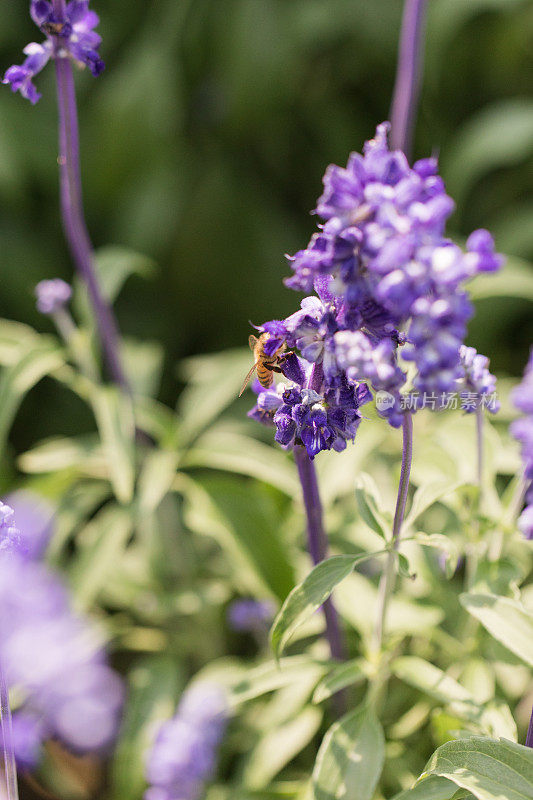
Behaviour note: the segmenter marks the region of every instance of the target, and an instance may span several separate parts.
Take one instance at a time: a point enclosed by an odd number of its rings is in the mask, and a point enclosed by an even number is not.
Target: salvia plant
[[[35,797],[173,800],[526,800],[533,797],[533,589],[533,354],[517,387],[491,374],[489,360],[467,342],[476,299],[513,295],[533,300],[533,280],[498,253],[489,231],[477,228],[461,243],[445,230],[455,208],[433,155],[414,161],[411,156],[424,49],[426,1],[405,0],[391,115],[343,166],[328,166],[315,212],[319,223],[307,246],[290,256],[286,286],[305,295],[292,315],[255,326],[249,354],[242,349],[189,359],[181,369],[184,385],[175,410],[157,400],[163,355],[156,345],[120,336],[112,306],[128,276],[154,272],[152,260],[124,247],[93,248],[83,209],[75,72],[86,67],[96,78],[104,71],[97,15],[86,0],[30,0],[30,14],[42,37],[24,47],[25,61],[6,70],[3,82],[32,104],[38,103],[40,74],[49,62],[55,70],[58,106],[60,214],[75,273],[72,283],[50,276],[34,287],[37,310],[54,325],[54,335],[11,320],[0,320],[0,448],[6,471],[0,514],[0,694],[4,798]],[[38,441],[13,462],[8,436],[25,394],[48,377],[90,410],[93,432]],[[246,417],[238,397],[252,376],[256,401]]]

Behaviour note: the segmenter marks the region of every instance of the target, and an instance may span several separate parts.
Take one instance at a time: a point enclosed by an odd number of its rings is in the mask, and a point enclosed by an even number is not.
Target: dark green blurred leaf
[[[455,200],[459,202],[463,201],[475,182],[489,171],[518,164],[533,153],[533,102],[525,99],[516,100],[512,99],[491,104],[470,118],[457,132],[454,139],[450,145],[447,157],[447,167],[448,187]]]
[[[240,480],[225,476],[197,476],[194,481],[184,475],[180,475],[176,487],[185,494],[185,522],[193,530],[216,539],[224,549],[237,584],[253,594],[269,591],[282,599],[294,584],[294,573],[290,558],[290,550],[279,531],[279,510],[269,494],[256,484],[245,484]]]

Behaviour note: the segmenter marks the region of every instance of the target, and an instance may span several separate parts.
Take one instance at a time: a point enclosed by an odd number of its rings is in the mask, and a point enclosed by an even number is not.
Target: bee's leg
[[[294,355],[293,351],[287,351],[279,358],[277,364],[282,366],[285,362],[288,356]],[[275,372],[282,373],[282,368],[281,370],[279,366],[271,366],[270,369]]]

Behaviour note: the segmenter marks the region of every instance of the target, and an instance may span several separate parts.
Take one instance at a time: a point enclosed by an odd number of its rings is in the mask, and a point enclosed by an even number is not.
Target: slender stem
[[[60,42],[55,42],[56,57],[55,61],[59,115],[59,158],[61,206],[64,231],[75,265],[87,288],[104,354],[113,380],[126,391],[129,391],[128,382],[123,369],[119,349],[119,335],[117,325],[110,306],[102,295],[94,265],[93,250],[84,218],[82,196],[77,109],[72,65],[69,59],[59,55]],[[64,0],[54,0],[54,8],[58,14],[64,13]]]
[[[482,405],[478,404],[476,411],[476,429],[477,451],[477,483],[479,490],[479,504],[481,506],[483,489],[483,471],[484,449],[484,413]]]
[[[466,549],[465,580],[465,587],[468,592],[474,587],[478,566],[478,542],[480,531],[480,523],[479,516],[481,511],[483,499],[483,471],[484,449],[484,417],[483,408],[480,403],[476,409],[476,483],[478,491],[477,500],[473,509],[472,532],[471,540],[468,544]],[[468,616],[469,626],[475,626],[474,618]]]
[[[425,23],[426,0],[406,0],[403,14],[395,85],[391,110],[391,145],[393,149],[403,150],[406,155],[410,157],[414,124],[419,94],[421,70],[422,70]]]
[[[401,472],[392,532],[393,549],[389,552],[384,570],[379,584],[376,623],[373,634],[372,648],[374,652],[381,652],[389,602],[393,588],[395,576],[394,564],[401,537],[401,530],[404,518],[409,486],[413,447],[413,423],[411,413],[406,413],[403,418],[403,446]]]
[[[532,711],[529,724],[525,742],[525,746],[533,748],[533,709]]]
[[[323,561],[327,553],[327,541],[323,526],[323,515],[314,463],[309,457],[304,447],[300,446],[294,446],[294,455],[302,488],[307,524],[308,546],[310,555],[314,565]],[[329,598],[324,604],[323,608],[326,624],[326,636],[328,640],[332,657],[337,660],[342,660],[344,656],[344,650],[337,612],[332,602]]]
[[[3,666],[0,662],[0,716],[4,764],[6,789],[6,800],[18,800],[17,774],[13,743],[11,710],[10,710],[8,689]]]

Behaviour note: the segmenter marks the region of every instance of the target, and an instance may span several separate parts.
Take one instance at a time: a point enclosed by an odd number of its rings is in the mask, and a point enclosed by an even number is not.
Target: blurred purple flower
[[[70,608],[68,593],[56,575],[43,565],[29,559],[24,547],[25,541],[13,526],[13,511],[3,504],[0,508],[0,656],[9,687],[16,687],[22,699],[21,707],[15,716],[16,733],[15,746],[24,764],[39,757],[38,740],[57,736],[67,746],[79,753],[101,750],[111,743],[117,731],[123,697],[123,687],[120,679],[108,666],[98,635],[87,620],[73,613]]]
[[[41,496],[31,491],[25,490],[20,490],[6,496],[6,502],[13,510],[20,533],[20,539],[28,556],[35,560],[42,558],[53,533],[55,510],[51,503]]]
[[[476,349],[472,347],[468,347],[463,345],[460,350],[461,362],[461,367],[464,373],[461,383],[468,392],[476,395],[475,403],[466,407],[467,413],[472,413],[480,403],[485,405],[492,413],[496,413],[501,405],[497,402],[486,402],[489,397],[495,393],[496,389],[496,377],[489,372],[490,360],[485,356],[477,353]]]
[[[175,717],[161,725],[147,760],[146,775],[150,786],[144,796],[145,800],[198,800],[207,781],[212,777],[216,764],[217,750],[224,732],[227,720],[227,706],[225,694],[219,686],[209,683],[198,683],[187,690],[182,697]]]
[[[56,279],[44,280],[38,283],[35,288],[35,292],[37,299],[36,305],[39,312],[46,315],[55,313],[66,305],[70,301],[72,294],[71,286],[61,279],[57,278]]]
[[[64,13],[60,13],[54,5],[46,0],[31,0],[30,13],[34,22],[48,38],[41,44],[33,42],[27,45],[23,51],[27,57],[23,64],[10,67],[4,75],[3,83],[11,85],[12,91],[19,92],[34,105],[41,97],[33,83],[33,78],[41,71],[51,58],[71,58],[82,66],[88,66],[93,75],[97,76],[102,72],[105,66],[97,51],[101,43],[101,37],[93,30],[99,23],[99,17],[88,8],[89,4],[88,0],[72,0],[66,4]]]
[[[260,601],[250,598],[236,600],[228,607],[228,621],[231,628],[237,632],[260,632],[266,630],[270,624],[275,614],[275,607],[273,602],[269,600]]]
[[[521,443],[521,449],[525,478],[528,483],[526,494],[526,506],[518,521],[518,526],[525,538],[533,540],[533,350],[532,348],[522,381],[514,390],[511,395],[514,405],[525,414],[510,425],[511,434]]]

